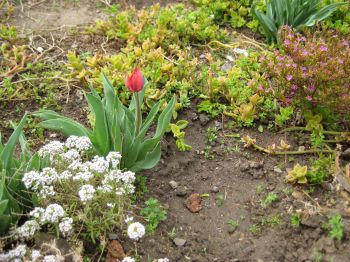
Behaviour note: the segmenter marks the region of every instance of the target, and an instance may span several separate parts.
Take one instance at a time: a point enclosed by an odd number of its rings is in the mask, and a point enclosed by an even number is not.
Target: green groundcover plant
[[[161,153],[161,146],[160,142],[170,122],[176,101],[175,95],[166,106],[160,101],[155,104],[151,109],[146,119],[143,122],[141,109],[145,90],[146,81],[139,70],[135,69],[132,75],[127,78],[126,84],[129,90],[133,93],[133,97],[129,107],[124,106],[119,99],[112,85],[103,74],[102,76],[104,91],[104,98],[101,98],[95,90],[91,89],[92,93],[84,93],[86,99],[94,119],[94,126],[92,130],[73,120],[67,117],[62,116],[55,112],[50,110],[40,110],[33,115],[46,120],[41,122],[40,126],[45,128],[63,132],[65,135],[86,136],[90,139],[95,149],[99,155],[105,156],[111,151],[115,151],[120,152],[122,156],[121,167],[135,172],[154,167],[160,159]],[[158,119],[158,123],[153,138],[145,138],[148,130],[155,119],[161,107],[164,108]]]

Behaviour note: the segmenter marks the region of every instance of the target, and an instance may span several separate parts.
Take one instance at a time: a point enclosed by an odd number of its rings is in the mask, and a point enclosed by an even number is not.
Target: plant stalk
[[[136,131],[135,135],[136,137],[138,136],[140,131],[141,117],[141,108],[140,103],[139,96],[138,92],[135,92],[136,104]]]

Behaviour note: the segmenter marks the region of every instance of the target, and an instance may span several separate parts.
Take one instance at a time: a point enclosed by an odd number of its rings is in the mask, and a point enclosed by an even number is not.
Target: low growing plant
[[[344,234],[344,226],[342,220],[342,218],[340,214],[337,214],[330,216],[328,222],[322,226],[325,226],[323,227],[329,230],[329,234],[331,238],[336,239],[340,241],[343,238]]]
[[[164,209],[160,204],[158,200],[153,198],[149,198],[145,203],[146,205],[143,209],[142,207],[140,214],[144,217],[147,222],[146,228],[148,233],[152,234],[162,221],[165,221],[167,217],[167,213]]]
[[[94,156],[92,144],[88,137],[70,136],[65,142],[53,141],[43,146],[38,153],[43,158],[48,158],[50,162],[48,166],[40,170],[31,170],[23,175],[22,181],[27,190],[37,195],[37,207],[29,213],[29,220],[14,231],[15,236],[21,239],[30,239],[44,227],[51,231],[56,232],[64,237],[81,235],[86,239],[94,241],[105,238],[107,234],[123,228],[123,221],[125,209],[130,205],[130,199],[135,191],[135,174],[130,171],[120,170],[119,166],[122,156],[117,152],[110,151],[106,157]]]
[[[293,103],[301,107],[305,111],[309,110],[314,111],[318,107],[328,107],[334,112],[345,110],[349,100],[350,74],[350,45],[348,39],[340,37],[333,33],[318,34],[318,33],[303,35],[299,33],[295,33],[291,27],[284,27],[281,32],[282,40],[281,51],[276,50],[274,54],[261,58],[262,63],[269,77],[274,79],[275,87],[275,92],[280,101],[287,105]]]
[[[126,85],[133,94],[133,97],[129,107],[125,107],[119,99],[111,83],[102,74],[102,78],[104,89],[104,98],[101,98],[93,88],[91,93],[84,93],[86,99],[94,119],[93,130],[89,129],[79,123],[50,110],[40,110],[33,115],[45,120],[39,124],[42,127],[62,132],[67,136],[86,136],[90,138],[94,148],[99,155],[105,156],[111,151],[115,151],[119,152],[123,155],[120,165],[122,169],[127,169],[135,172],[154,167],[160,159],[161,153],[161,147],[160,142],[170,122],[174,109],[176,100],[175,95],[166,106],[160,101],[153,106],[145,120],[142,120],[142,113],[141,109],[145,91],[145,80],[137,68],[127,80]],[[159,116],[156,131],[152,138],[145,138],[148,130],[160,110],[161,106],[164,108],[162,112]]]
[[[261,200],[261,207],[265,209],[266,208],[268,207],[273,203],[279,200],[279,198],[277,194],[273,192],[271,192],[267,194],[264,199]]]

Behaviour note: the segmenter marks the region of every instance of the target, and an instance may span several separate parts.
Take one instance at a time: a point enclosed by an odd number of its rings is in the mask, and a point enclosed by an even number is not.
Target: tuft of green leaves
[[[140,214],[144,217],[147,222],[146,228],[148,233],[152,234],[162,221],[165,221],[167,218],[167,213],[163,207],[160,204],[158,200],[154,198],[149,198],[145,203],[146,207],[142,208]]]

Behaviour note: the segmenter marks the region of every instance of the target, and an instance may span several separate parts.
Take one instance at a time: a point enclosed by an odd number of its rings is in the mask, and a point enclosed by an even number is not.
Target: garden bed
[[[161,19],[154,22],[160,31],[156,33],[148,29],[153,41],[137,38],[132,30],[140,29],[135,21],[129,22],[127,31],[122,21],[132,19],[127,15],[117,22],[108,19],[127,10],[130,16],[137,14],[141,32],[164,6],[184,2],[185,7],[165,9],[169,17],[181,14],[187,9],[196,8],[193,2],[183,1],[122,1],[119,9],[107,1],[50,1],[27,1],[15,6],[14,12],[5,23],[17,27],[18,35],[14,43],[26,46],[30,58],[23,69],[12,76],[10,87],[4,82],[0,86],[4,90],[15,88],[0,100],[0,132],[5,142],[12,133],[11,121],[19,121],[25,112],[32,113],[43,108],[52,109],[87,126],[94,123],[83,95],[91,85],[102,94],[101,82],[96,72],[102,71],[113,79],[123,103],[132,97],[125,93],[123,63],[137,64],[137,58],[147,70],[150,91],[146,96],[145,115],[151,107],[154,93],[168,99],[174,92],[179,98],[177,120],[187,120],[184,143],[192,148],[183,152],[178,144],[178,138],[167,133],[161,141],[162,157],[157,166],[137,173],[143,178],[137,185],[137,193],[127,214],[146,224],[145,215],[140,215],[149,199],[157,199],[167,216],[154,230],[136,242],[126,236],[125,231],[108,232],[107,239],[100,239],[95,243],[75,240],[75,245],[79,246],[77,255],[87,261],[122,261],[122,257],[112,255],[118,248],[112,248],[109,242],[121,244],[125,256],[136,257],[141,261],[155,261],[160,258],[167,258],[171,261],[334,261],[350,261],[350,218],[348,168],[348,140],[341,140],[342,149],[332,153],[332,169],[320,183],[303,183],[296,179],[288,183],[286,176],[297,164],[309,166],[324,155],[300,151],[333,152],[335,145],[314,148],[308,132],[278,132],[289,123],[293,126],[301,124],[299,108],[295,108],[293,119],[279,121],[264,116],[278,101],[267,92],[264,102],[259,100],[267,88],[255,92],[243,91],[246,87],[257,86],[266,74],[261,73],[258,56],[266,49],[272,55],[272,49],[263,44],[264,38],[247,27],[236,29],[222,22],[219,30],[226,29],[228,38],[218,30],[214,35],[216,23],[208,22],[212,30],[201,36],[203,28],[187,34],[177,28],[173,36],[163,32],[160,24],[167,15],[160,13]],[[67,139],[61,133],[39,127],[39,118],[30,117],[24,129],[33,153],[49,141]],[[28,245],[38,248],[54,239],[54,235],[44,232],[35,237],[35,241],[27,241]],[[339,125],[343,130],[348,127],[347,117],[342,113],[341,121],[333,120],[324,125],[329,128]],[[156,3],[162,4],[143,15],[128,7],[131,3],[138,10]],[[71,243],[59,238],[57,247],[65,254],[71,252],[68,247]],[[0,245],[4,253],[17,244],[4,238]],[[247,62],[241,52],[247,49],[255,57]],[[285,141],[294,154],[283,154]],[[235,94],[221,86],[241,88]],[[150,54],[138,54],[138,46],[144,50],[151,49]],[[244,83],[228,82],[237,75]],[[209,103],[210,109],[201,110],[204,101]],[[284,117],[283,112],[275,109],[274,114]],[[132,62],[124,60],[130,52]],[[316,126],[321,122],[310,116]],[[250,144],[246,137],[257,139]],[[101,19],[102,23],[95,25],[95,19]],[[165,26],[174,26],[169,19]],[[71,253],[65,261],[73,260]],[[145,47],[143,42],[150,43],[150,47]],[[174,48],[171,41],[178,41]],[[249,81],[257,76],[257,82]],[[156,132],[152,125],[151,134]],[[187,40],[191,47],[185,47]],[[170,66],[164,70],[163,64]],[[216,37],[224,39],[221,43]],[[206,19],[199,15],[197,19]]]

